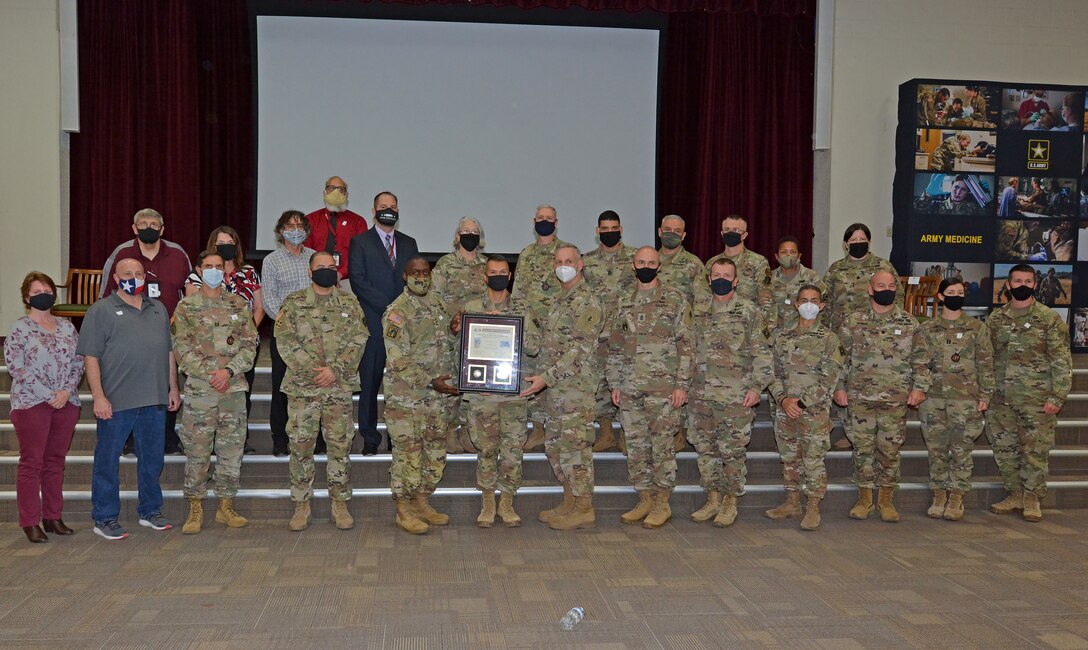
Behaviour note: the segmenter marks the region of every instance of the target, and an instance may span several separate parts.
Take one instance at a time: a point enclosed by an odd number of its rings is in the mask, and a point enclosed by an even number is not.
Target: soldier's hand
[[[988,408],[988,402],[980,400],[978,404],[977,410],[980,412],[984,412],[989,409]]]
[[[789,419],[797,419],[803,414],[803,410],[799,407],[799,398],[793,398],[787,397],[782,400],[781,406]]]
[[[841,389],[835,391],[833,395],[833,402],[841,407],[848,407],[848,399],[846,391]]]
[[[619,389],[611,389],[611,400],[614,406],[620,407],[621,402],[621,393]]]
[[[328,388],[332,386],[336,383],[336,377],[334,372],[328,367],[318,367],[314,377],[314,383],[321,388]]]
[[[108,420],[112,418],[112,406],[109,400],[104,396],[94,398],[93,411],[96,418],[104,420]]]
[[[459,312],[452,317],[450,324],[450,331],[454,334],[459,334],[460,332],[463,312]]]
[[[1044,405],[1043,412],[1049,415],[1054,415],[1060,412],[1061,408],[1049,402]]]
[[[169,389],[168,400],[168,410],[172,412],[176,411],[180,408],[181,404],[180,392],[175,386]]]
[[[688,402],[688,395],[686,389],[674,389],[672,393],[670,405],[671,404],[672,408],[678,409]]]
[[[452,375],[446,374],[433,379],[431,383],[433,389],[440,393],[448,395],[455,395],[459,394],[458,389],[448,383]]]
[[[226,368],[215,371],[209,378],[209,383],[214,390],[221,393],[225,392],[229,385],[230,376]]]
[[[760,397],[759,393],[753,390],[749,390],[746,394],[745,398],[743,402],[743,406],[747,408],[752,408],[758,406],[760,401]]]
[[[537,375],[525,378],[531,384],[519,394],[519,397],[528,397],[541,391],[546,387],[546,383],[543,377],[544,376]]]
[[[916,407],[926,400],[925,392],[915,389],[909,393],[907,403],[908,407]]]

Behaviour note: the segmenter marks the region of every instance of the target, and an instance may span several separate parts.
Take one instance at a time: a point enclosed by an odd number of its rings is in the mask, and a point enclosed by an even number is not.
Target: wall
[[[1088,71],[1083,64],[1088,55],[1088,6],[1083,0],[1048,0],[1044,5],[1014,0],[835,0],[832,140],[833,163],[830,169],[830,212],[827,249],[831,262],[842,257],[842,232],[851,222],[866,222],[873,232],[875,253],[885,257],[890,253],[891,197],[894,172],[894,136],[897,123],[897,85],[914,77],[990,80],[1047,84],[1088,84]]]
[[[19,290],[24,275],[31,270],[45,271],[61,284],[65,279],[66,238],[62,237],[60,100],[59,81],[59,41],[56,0],[4,0],[0,5],[0,86],[6,90],[0,93],[0,160],[0,221],[4,229],[0,240],[0,333],[6,335],[14,320],[25,314]],[[62,193],[67,196],[66,182]]]

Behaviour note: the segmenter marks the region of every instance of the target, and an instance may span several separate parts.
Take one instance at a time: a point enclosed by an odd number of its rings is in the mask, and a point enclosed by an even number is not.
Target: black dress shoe
[[[284,448],[274,447],[272,453],[273,457],[284,457],[289,456],[289,450]]]
[[[135,457],[135,451],[134,444],[130,441],[125,444],[123,450],[122,455],[126,457]]]
[[[364,444],[362,452],[364,456],[376,455],[378,450],[377,445],[371,444]]]
[[[43,520],[43,525],[46,532],[65,536],[74,534],[76,532],[66,525],[60,518],[53,520]]]
[[[247,443],[244,446],[243,454],[246,455],[251,455],[256,453],[256,452],[255,448],[254,448]]]
[[[323,438],[319,437],[316,443],[314,453],[317,454],[327,454],[327,445]]]
[[[40,543],[47,542],[48,538],[43,530],[37,525],[22,528],[28,539],[31,543]]]
[[[181,455],[182,451],[179,445],[175,444],[171,444],[164,447],[164,455]]]

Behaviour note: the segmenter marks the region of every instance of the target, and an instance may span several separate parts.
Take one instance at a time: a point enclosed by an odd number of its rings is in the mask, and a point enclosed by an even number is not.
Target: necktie
[[[391,234],[387,234],[384,236],[385,240],[385,246],[391,263],[395,264],[396,260],[395,251],[395,247],[393,237]]]

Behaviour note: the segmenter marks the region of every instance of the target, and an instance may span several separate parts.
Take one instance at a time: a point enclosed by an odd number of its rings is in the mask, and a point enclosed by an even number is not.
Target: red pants
[[[43,519],[60,519],[63,505],[63,481],[66,455],[69,449],[76,423],[80,415],[80,408],[70,403],[59,409],[55,409],[45,402],[30,408],[11,410],[10,415],[19,443],[20,458],[18,467],[16,491],[20,527],[35,526]]]

